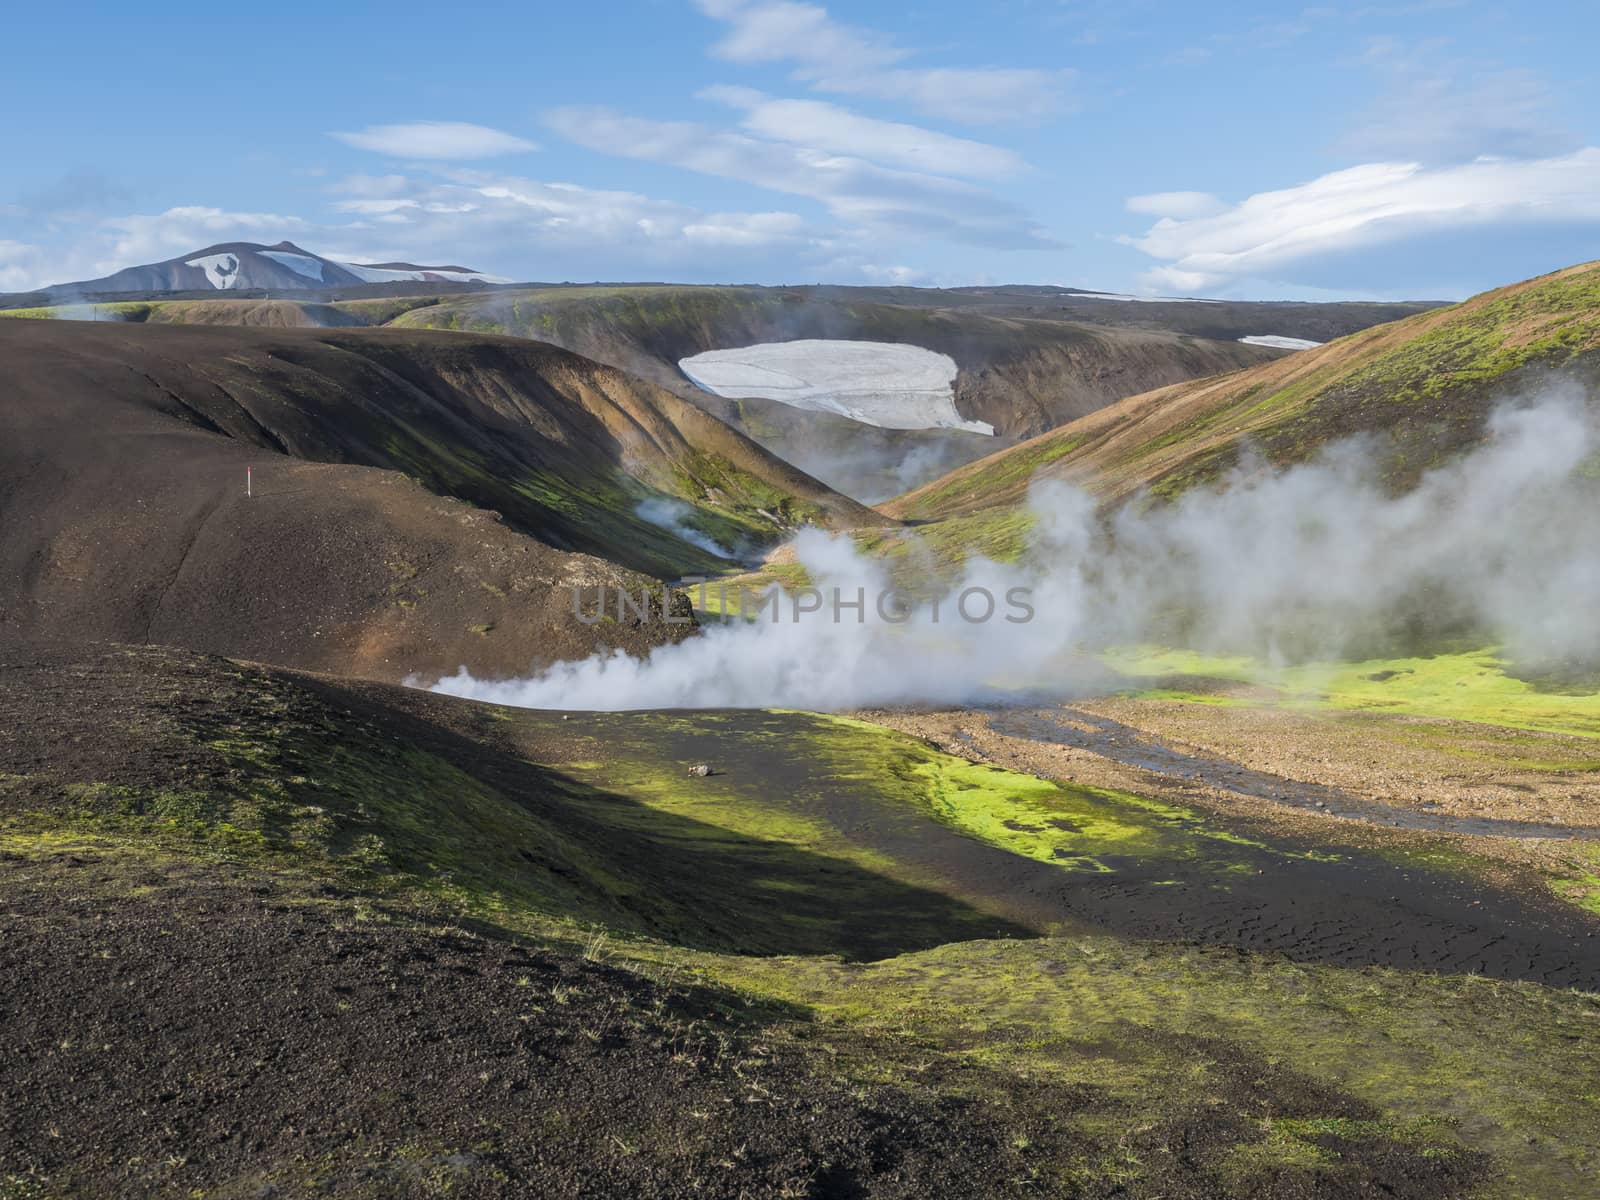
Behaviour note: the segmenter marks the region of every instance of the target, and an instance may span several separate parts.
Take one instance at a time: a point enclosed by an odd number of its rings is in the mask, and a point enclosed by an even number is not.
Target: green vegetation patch
[[[769,997],[808,1006],[825,1022],[899,1038],[911,1054],[952,1053],[1038,1081],[1098,1089],[1102,1118],[1125,1129],[1191,1104],[1227,1107],[1226,1045],[1248,1048],[1272,1065],[1338,1088],[1373,1107],[1369,1113],[1258,1110],[1255,1126],[1217,1165],[1243,1179],[1268,1169],[1312,1170],[1351,1164],[1362,1141],[1380,1137],[1413,1144],[1430,1157],[1459,1155],[1467,1148],[1494,1152],[1504,1172],[1484,1194],[1509,1197],[1593,1195],[1600,1150],[1590,1131],[1600,1125],[1600,1001],[1597,997],[1481,978],[1307,965],[1231,951],[1078,937],[947,946],[870,965],[795,960],[703,961],[704,970]],[[1159,1158],[1122,1163],[1129,1184],[1154,1172]],[[1086,1178],[1102,1178],[1110,1163],[1081,1163]]]
[[[1508,672],[1508,663],[1493,649],[1431,656],[1342,662],[1318,662],[1276,668],[1242,656],[1210,656],[1188,651],[1146,646],[1116,650],[1102,656],[1118,671],[1135,678],[1191,676],[1251,683],[1274,689],[1283,706],[1314,710],[1372,711],[1473,722],[1588,737],[1600,737],[1600,692],[1546,691]],[[1186,694],[1168,687],[1149,694],[1157,697],[1216,701],[1214,697]]]
[[[862,721],[782,712],[549,713],[460,704],[279,674],[151,647],[9,672],[0,691],[0,717],[37,710],[32,745],[0,781],[0,841],[26,860],[88,843],[109,854],[225,859],[264,871],[334,879],[349,890],[306,901],[349,906],[351,920],[381,920],[412,900],[439,919],[465,913],[610,965],[729,986],[826,1057],[829,1076],[860,1087],[927,1087],[955,1104],[1006,1115],[1022,1184],[1048,1194],[1318,1195],[1431,1162],[1460,1195],[1481,1181],[1481,1151],[1498,1158],[1489,1194],[1525,1198],[1592,1194],[1600,1163],[1600,997],[1482,977],[1296,964],[1272,955],[1087,934],[1047,937],[1003,912],[989,886],[999,870],[1081,886],[1137,861],[1149,881],[1166,862],[1228,889],[1238,867],[1278,852],[1232,837],[1184,809],[979,766]],[[41,695],[69,701],[75,680],[92,680],[104,704],[38,706]],[[144,870],[127,881],[159,886]]]
[[[102,303],[62,305],[0,310],[0,317],[24,319],[79,320],[87,321],[102,320],[128,322],[145,322],[165,302],[112,302]]]
[[[983,853],[973,853],[970,879],[948,870],[951,834],[1067,872],[1110,873],[1136,863],[1144,875],[1164,863],[1222,884],[1231,876],[1257,873],[1264,858],[1305,857],[1241,838],[1191,811],[1121,793],[1066,784],[979,764],[934,750],[923,742],[869,723],[808,714],[731,712],[724,714],[583,714],[564,770],[604,791],[623,793],[658,811],[691,816],[700,823],[768,841],[802,846],[907,884],[942,891],[984,910],[996,912],[994,894],[981,877]],[[702,760],[716,771],[708,778],[688,777],[686,768]],[[946,861],[946,874],[930,869],[934,861]]]
[[[907,517],[934,517],[955,509],[966,511],[1013,499],[1040,470],[1070,455],[1085,444],[1087,437],[1082,434],[1049,434],[1025,443],[998,457],[991,463],[964,469],[916,494],[916,502],[907,508]]]

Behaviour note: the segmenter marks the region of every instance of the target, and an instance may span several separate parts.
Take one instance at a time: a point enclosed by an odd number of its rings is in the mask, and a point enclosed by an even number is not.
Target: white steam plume
[[[1375,475],[1370,444],[1359,440],[1333,447],[1313,463],[1276,473],[1241,467],[1223,492],[1193,492],[1169,506],[1145,510],[1129,504],[1106,522],[1086,494],[1054,481],[1036,487],[1030,499],[1038,519],[1024,565],[972,561],[937,610],[922,602],[902,624],[883,619],[874,598],[890,586],[881,564],[857,554],[851,542],[809,529],[795,540],[796,555],[824,595],[821,610],[792,619],[794,604],[785,600],[778,621],[718,626],[638,660],[620,652],[558,665],[531,679],[487,683],[462,673],[439,682],[437,690],[527,707],[589,709],[732,706],[834,710],[890,703],[960,703],[1019,693],[1064,695],[1093,686],[1091,653],[1110,646],[1156,640],[1204,651],[1246,653],[1271,661],[1337,658],[1387,637],[1466,630],[1503,645],[1513,658],[1600,660],[1600,620],[1592,605],[1600,590],[1600,489],[1594,481],[1595,422],[1576,394],[1553,394],[1533,405],[1503,410],[1491,418],[1485,444],[1399,498],[1388,496]],[[996,603],[988,621],[963,619],[956,607],[964,592],[974,619],[987,607],[979,592]],[[843,606],[835,621],[834,598],[848,604],[864,593],[864,612]],[[1025,587],[1031,621],[1012,600]]]
[[[737,557],[735,553],[688,523],[688,519],[695,512],[688,503],[667,498],[649,498],[640,502],[635,509],[635,514],[645,521],[664,529],[686,542],[721,558],[732,559]]]

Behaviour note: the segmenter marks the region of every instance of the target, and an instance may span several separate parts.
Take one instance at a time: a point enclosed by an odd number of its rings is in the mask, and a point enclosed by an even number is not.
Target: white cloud
[[[838,262],[844,243],[792,211],[714,212],[630,192],[601,190],[480,171],[449,169],[435,175],[352,175],[334,185],[333,213],[320,219],[182,205],[159,213],[109,218],[90,226],[81,243],[64,252],[0,239],[0,291],[18,291],[106,275],[123,267],[168,259],[222,240],[270,242],[288,238],[338,261],[464,261],[496,274],[527,279],[659,278],[665,276],[701,281],[765,277],[794,267]]]
[[[730,23],[730,31],[714,46],[711,53],[730,62],[751,63],[798,60],[814,68],[824,66],[839,73],[854,74],[884,69],[910,56],[910,52],[896,47],[888,36],[875,31],[838,24],[822,6],[786,0],[698,0],[698,7],[709,16]]]
[[[668,164],[822,202],[836,217],[860,226],[901,235],[941,238],[999,248],[1047,247],[1056,245],[1022,209],[971,185],[936,176],[882,167],[858,158],[811,147],[786,145],[688,122],[669,122],[635,118],[596,108],[566,108],[547,114],[547,124],[570,140],[593,149],[630,158]]]
[[[353,256],[406,257],[427,246],[436,255],[486,262],[499,274],[515,273],[524,278],[636,278],[657,270],[691,270],[699,277],[743,270],[769,260],[821,258],[834,252],[830,241],[792,212],[712,212],[631,192],[603,190],[477,171],[451,171],[438,178],[381,177],[346,180],[338,209],[358,217],[384,220],[382,232],[357,229],[330,232]]]
[[[1150,285],[1189,291],[1249,279],[1316,284],[1316,271],[1340,259],[1383,247],[1391,257],[1396,243],[1468,233],[1487,251],[1498,241],[1497,231],[1583,226],[1592,238],[1600,233],[1600,148],[1589,147],[1567,155],[1535,160],[1481,159],[1465,164],[1429,168],[1416,163],[1372,163],[1328,174],[1295,187],[1257,194],[1215,215],[1186,219],[1162,218],[1140,237],[1123,239],[1165,264],[1145,275]]]
[[[936,174],[998,179],[1019,173],[1027,167],[1021,156],[1012,150],[951,136],[917,126],[866,117],[831,103],[813,100],[773,99],[745,88],[711,87],[698,95],[746,110],[741,126],[750,132],[766,138]]]
[[[1351,130],[1339,143],[1340,151],[1367,158],[1418,158],[1428,162],[1463,162],[1482,156],[1537,157],[1569,152],[1578,143],[1553,117],[1553,101],[1542,79],[1530,71],[1504,69],[1461,60],[1435,60],[1427,49],[1383,37],[1369,40],[1362,61],[1384,80],[1384,90],[1376,102],[1352,121]]]
[[[1125,203],[1127,210],[1134,213],[1153,216],[1186,219],[1211,215],[1227,207],[1218,198],[1209,193],[1193,191],[1178,191],[1131,196]]]
[[[461,160],[480,159],[527,152],[539,149],[535,143],[502,131],[479,125],[459,122],[425,121],[421,122],[372,126],[356,132],[333,132],[330,136],[357,148],[398,158],[437,160]]]
[[[46,285],[49,281],[43,275],[48,259],[45,251],[38,246],[0,238],[0,292],[24,292]]]
[[[858,269],[861,275],[870,281],[892,286],[932,286],[933,276],[929,273],[907,265],[889,265],[863,264]]]
[[[837,23],[824,7],[790,0],[696,0],[704,13],[729,25],[729,32],[711,48],[714,56],[742,64],[786,62],[794,64],[793,77],[823,91],[907,102],[925,114],[973,124],[1012,121],[1033,121],[1060,111],[1066,106],[1064,91],[1073,71],[983,66],[972,68],[918,68],[898,65],[914,55],[881,32]]]
[[[903,101],[930,115],[969,124],[1039,121],[1069,108],[1063,92],[1075,73],[1068,70],[1046,71],[1031,68],[962,68],[901,69],[860,75],[817,74],[813,83],[818,90]]]
[[[100,275],[131,265],[162,261],[220,242],[243,240],[271,243],[317,230],[316,224],[297,217],[270,213],[233,212],[205,206],[176,206],[159,214],[111,217],[101,225],[113,238],[105,258],[96,264]]]

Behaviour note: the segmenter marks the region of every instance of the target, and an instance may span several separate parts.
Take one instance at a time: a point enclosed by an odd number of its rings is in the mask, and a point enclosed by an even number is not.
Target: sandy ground
[[[1235,765],[1420,814],[1595,828],[1600,822],[1600,748],[1588,739],[1458,722],[1364,714],[1302,714],[1278,710],[1103,697],[1070,705],[1076,712],[1112,719],[1168,746],[1212,760],[1222,774]],[[1348,839],[1378,823],[1235,792],[1205,779],[1187,778],[1132,766],[1095,751],[997,731],[984,710],[869,710],[855,715],[928,740],[950,753],[1047,778],[1132,792],[1160,800],[1245,818],[1285,833]],[[1577,848],[1592,841],[1447,834],[1473,853],[1541,867],[1569,865]],[[1439,837],[1386,828],[1384,837]]]
[[[1329,786],[1392,806],[1436,809],[1455,816],[1600,826],[1600,747],[1592,739],[1444,720],[1354,713],[1334,716],[1277,710],[1113,698],[1075,706],[1145,730],[1161,739],[1254,769]]]

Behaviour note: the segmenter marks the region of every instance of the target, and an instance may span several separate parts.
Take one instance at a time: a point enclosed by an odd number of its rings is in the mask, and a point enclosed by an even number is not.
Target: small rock
[[[688,768],[687,774],[692,777],[709,777],[712,773],[712,768],[706,764],[697,764]]]

